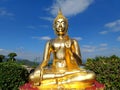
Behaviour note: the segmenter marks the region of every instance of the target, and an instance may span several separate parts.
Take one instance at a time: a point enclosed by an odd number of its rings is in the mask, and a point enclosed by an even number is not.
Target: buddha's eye
[[[65,24],[65,22],[63,21],[60,23]]]
[[[58,21],[56,22],[57,26],[60,22]]]

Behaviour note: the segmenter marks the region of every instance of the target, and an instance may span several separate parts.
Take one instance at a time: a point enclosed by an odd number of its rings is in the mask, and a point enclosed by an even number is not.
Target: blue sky
[[[57,37],[56,36],[52,28],[53,20],[56,16],[59,7],[61,7],[63,14],[68,18],[69,26],[68,33],[71,38],[74,38],[78,40],[80,47],[83,60],[84,60],[89,57],[102,56],[109,56],[114,54],[120,56],[120,4],[120,0],[0,0],[0,54],[2,54],[6,55],[11,52],[16,52],[18,56],[16,57],[21,58],[33,60],[37,59],[38,61],[42,60],[42,57],[44,49],[45,44],[49,39]]]

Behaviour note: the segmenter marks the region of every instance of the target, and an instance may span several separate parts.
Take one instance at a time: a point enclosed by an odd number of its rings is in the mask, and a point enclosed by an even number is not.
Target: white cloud
[[[72,37],[75,39],[79,41],[83,39],[80,37]]]
[[[98,51],[103,51],[107,50],[107,47],[102,47],[98,48]]]
[[[83,45],[84,48],[91,48],[91,46],[89,45]]]
[[[84,53],[90,53],[102,51],[107,50],[107,48],[108,44],[106,43],[102,43],[99,45],[94,46],[92,45],[83,45],[82,48],[81,48]]]
[[[5,49],[0,49],[0,51],[3,51]]]
[[[103,35],[111,32],[119,32],[120,30],[120,19],[116,20],[112,22],[106,23],[104,26],[107,30],[102,31],[99,33]]]
[[[41,57],[41,58],[39,58],[38,62],[39,61],[40,63],[41,59],[42,61],[42,54],[33,52],[31,51],[25,51],[23,47],[20,47],[15,50],[12,50],[0,49],[0,54],[7,56],[9,53],[14,52],[18,55],[17,56],[16,58],[21,59],[27,59],[32,61],[36,58],[38,57]]]
[[[7,56],[10,52],[14,52],[13,51],[4,49],[0,49],[0,54],[6,55]]]
[[[100,44],[100,46],[105,47],[109,45],[105,43],[101,43],[103,44]]]
[[[81,47],[82,52],[89,53],[94,52],[96,48],[95,46],[85,45],[83,45],[82,49]]]
[[[113,53],[118,54],[118,52],[114,51],[114,53],[111,47],[109,51],[109,48],[107,46],[109,45],[106,43],[102,43],[97,45],[90,44],[92,45],[82,45],[81,48],[81,52],[82,56],[84,59],[84,60],[88,58],[89,56],[89,58],[93,58],[97,56],[108,56],[109,54],[109,56],[113,54]],[[119,55],[120,55],[120,54],[119,53]]]
[[[19,47],[15,49],[19,52],[23,52],[25,48],[22,46]]]
[[[115,26],[116,26],[116,22],[111,22],[106,24],[105,23],[105,27],[111,28]]]
[[[114,54],[119,54],[120,57],[120,48],[118,47],[114,47],[114,49],[113,47],[111,51],[114,51],[116,53]]]
[[[108,31],[102,31],[99,33],[103,35],[108,33]]]
[[[117,41],[120,41],[120,35],[117,39]]]
[[[52,38],[48,36],[39,37],[35,36],[31,38],[34,38],[32,39],[44,40],[50,40]]]
[[[82,51],[88,53],[94,52],[94,49],[93,48],[89,49],[91,48],[83,48]]]
[[[0,8],[0,16],[14,16],[14,14],[10,12],[7,11],[6,8]]]
[[[117,20],[112,22],[110,22],[106,24],[105,23],[105,27],[109,28],[111,30],[109,31],[116,32],[120,31],[120,19]]]
[[[120,20],[115,20],[117,21],[110,22],[106,24],[105,23],[105,27],[112,28],[120,25]]]
[[[51,17],[39,17],[39,18],[44,20],[53,21],[55,19]]]
[[[61,8],[64,15],[67,16],[71,16],[76,15],[80,13],[81,13],[87,9],[89,5],[91,5],[94,0],[56,0],[53,4],[50,9],[51,9],[50,13],[53,15],[56,15],[58,11],[59,8]]]
[[[45,37],[41,37],[41,40],[50,40],[51,38],[47,36],[43,36]]]
[[[30,25],[26,27],[26,28],[34,30],[42,28],[48,28],[50,26],[46,25],[39,25],[33,26],[35,25]]]
[[[20,52],[19,51],[15,53],[17,53],[17,58],[26,59],[33,61],[38,57],[39,57],[43,56],[41,54],[29,51],[26,51]],[[38,61],[41,61],[43,59],[41,58],[40,57]]]

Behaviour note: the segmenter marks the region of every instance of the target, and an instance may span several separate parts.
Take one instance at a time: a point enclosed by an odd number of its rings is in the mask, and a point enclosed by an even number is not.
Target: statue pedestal
[[[88,86],[88,87],[84,89],[83,87],[82,89],[83,85],[81,88],[71,88],[67,87],[69,88],[63,88],[61,85],[57,86],[59,85],[55,86],[58,88],[56,88],[51,85],[50,85],[46,87],[37,86],[33,86],[31,82],[27,83],[22,86],[20,86],[19,90],[72,90],[70,89],[75,90],[104,90],[105,86],[105,85],[100,83],[96,81],[94,81],[94,85],[92,86]]]

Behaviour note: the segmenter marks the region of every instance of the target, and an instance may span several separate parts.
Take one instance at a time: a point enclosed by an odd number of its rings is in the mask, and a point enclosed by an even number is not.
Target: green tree
[[[19,87],[24,84],[28,82],[28,78],[29,74],[26,68],[25,68],[21,65],[15,62],[2,62],[4,63],[0,63],[0,90],[19,90]]]
[[[113,55],[109,57],[113,60],[118,59],[119,59],[119,57],[115,55]]]
[[[16,61],[15,56],[16,58],[17,54],[13,52],[14,53],[9,53],[8,56],[9,57],[8,61]]]
[[[86,69],[88,69],[94,71],[96,74],[96,80],[99,81],[99,82],[104,84],[106,88],[104,89],[107,90],[120,90],[120,58],[118,56],[114,55],[107,57],[103,56],[105,57],[99,56],[100,57],[91,58],[87,59],[86,66],[85,65]]]
[[[6,57],[4,55],[0,55],[0,62],[3,62],[3,59]]]

